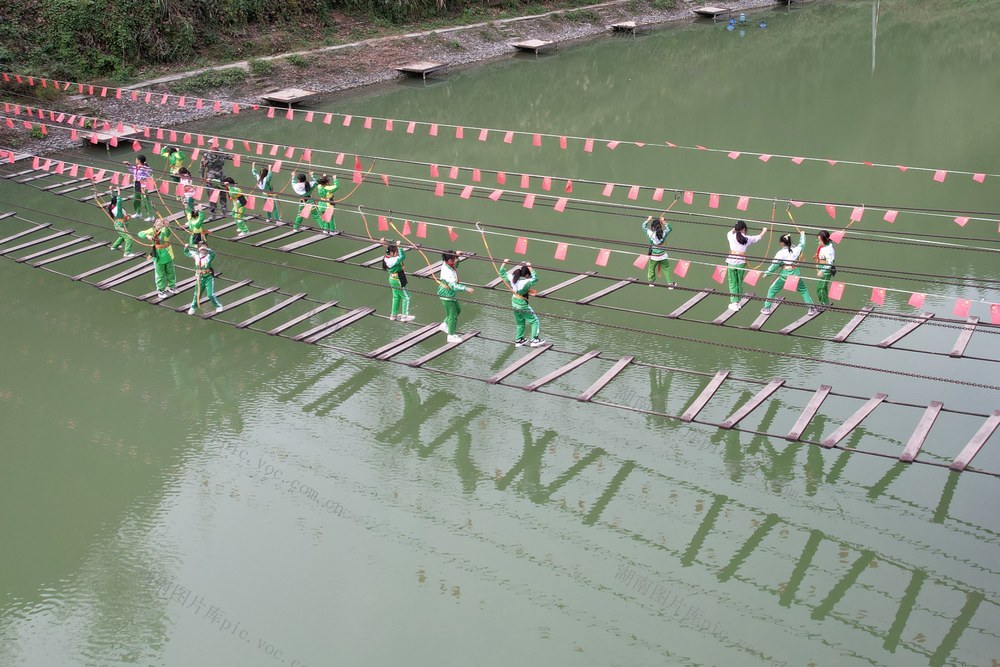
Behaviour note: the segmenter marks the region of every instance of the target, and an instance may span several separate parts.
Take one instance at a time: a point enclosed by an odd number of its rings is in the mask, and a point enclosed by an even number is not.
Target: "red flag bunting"
[[[956,317],[963,318],[967,317],[969,313],[971,305],[971,300],[962,298],[957,298],[953,309],[953,313]]]
[[[415,123],[414,121],[410,121],[407,126],[406,132],[409,134],[413,134],[415,130]]]
[[[502,185],[506,183],[506,173],[502,171],[498,171],[496,176],[497,182],[497,183]]]
[[[523,204],[523,207],[529,209],[533,208],[535,199],[535,194],[529,192],[525,197]]]
[[[937,182],[944,182],[946,178],[948,172],[945,170],[936,170],[934,175],[933,180]]]
[[[389,228],[387,217],[379,215],[378,218],[378,231],[387,231]]]
[[[694,195],[693,191],[684,191],[683,196],[683,200],[684,204],[689,205],[693,205],[693,199]]]
[[[568,244],[564,243],[558,243],[554,255],[554,259],[561,260],[565,260],[566,258],[568,248]]]
[[[502,195],[504,191],[499,189],[496,189],[487,197],[493,201],[498,201]]]
[[[762,274],[762,272],[758,270],[750,270],[745,274],[744,282],[752,286],[756,285],[759,279]]]
[[[479,133],[478,138],[479,141],[484,142],[487,140],[488,136],[488,129],[484,128],[482,128]]]
[[[719,194],[710,194],[709,201],[709,207],[715,209],[719,207]]]
[[[831,300],[840,301],[842,298],[845,287],[845,283],[836,281],[832,281],[830,285],[829,292],[829,296]]]
[[[883,305],[886,293],[886,290],[883,288],[873,287],[871,292],[870,301],[878,305]]]
[[[653,201],[657,201],[658,202],[662,201],[664,193],[664,188],[655,188],[652,197]]]
[[[464,129],[462,126],[458,126],[457,128],[456,126],[455,137],[457,139],[463,139],[464,137]]]
[[[508,144],[512,143],[514,135],[515,134],[511,131],[507,131],[505,134],[503,141]]]
[[[528,242],[527,238],[523,237],[518,237],[515,244],[514,252],[522,255],[526,254]]]
[[[537,133],[533,135],[533,146],[537,147],[541,147],[542,145],[542,138],[540,134]]]
[[[679,260],[676,265],[674,269],[674,275],[681,278],[685,277],[688,270],[690,266],[690,260]]]
[[[600,249],[595,260],[595,264],[599,266],[606,267],[610,256],[610,250],[606,249]]]
[[[609,198],[612,194],[614,189],[614,183],[606,183],[605,187],[603,188],[602,195]]]
[[[963,227],[969,222],[970,218],[965,216],[954,217],[954,222],[961,227]]]
[[[416,236],[419,238],[427,238],[427,222],[418,222],[417,225]]]
[[[894,210],[887,210],[883,217],[883,220],[890,223],[894,223],[899,211]]]
[[[563,212],[568,202],[568,199],[564,197],[559,197],[554,206],[554,210],[558,212]]]
[[[628,199],[632,200],[636,200],[638,196],[640,187],[637,185],[632,185],[629,190]]]
[[[586,139],[585,142],[584,147],[584,151],[589,153],[593,151],[593,143],[594,143],[593,139]]]
[[[440,197],[444,196],[444,187],[445,187],[443,182],[437,182],[435,186],[434,195]]]
[[[454,231],[453,227],[448,226],[448,231],[449,237],[452,242],[456,241],[458,238],[458,234]]]
[[[712,279],[716,282],[720,284],[724,283],[726,279],[726,274],[727,268],[723,265],[719,265],[714,268]]]
[[[837,211],[835,206],[831,204],[826,204],[825,209],[828,214],[831,218],[836,219],[836,215]]]
[[[738,200],[737,207],[738,210],[745,211],[747,210],[749,201],[749,196],[740,196]]]
[[[786,278],[784,289],[788,291],[796,291],[798,288],[800,277],[799,275],[791,275]]]
[[[469,185],[463,187],[462,191],[459,196],[464,199],[469,199],[473,191],[473,186],[467,186]]]
[[[908,304],[913,307],[918,309],[922,307],[926,298],[926,293],[919,293],[915,292],[909,297]]]
[[[530,176],[527,174],[521,174],[520,185],[521,189],[526,189],[530,187]]]
[[[449,178],[453,179],[457,179],[459,175],[459,167],[457,166],[452,166],[449,171]]]
[[[639,254],[632,265],[641,270],[645,268],[649,260],[649,256],[646,254]]]

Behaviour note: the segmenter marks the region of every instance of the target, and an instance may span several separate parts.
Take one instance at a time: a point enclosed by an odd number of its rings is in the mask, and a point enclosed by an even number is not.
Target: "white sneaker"
[[[807,310],[807,315],[814,315],[818,314],[818,311],[816,307],[812,306],[810,306]]]
[[[155,218],[151,217],[145,217],[144,220],[146,222],[153,222]]]
[[[395,315],[390,315],[389,320],[391,321],[395,321],[397,318],[397,316]]]
[[[450,343],[457,343],[462,341],[462,337],[456,334],[452,334],[452,335],[447,336],[447,342]]]
[[[242,231],[237,234],[237,237],[242,237],[246,235],[246,232],[242,232]]]
[[[728,309],[735,312],[739,311],[741,307],[739,303],[737,302],[733,302],[728,305]]]
[[[130,219],[137,219],[140,217],[138,213],[134,213],[129,216]]]
[[[157,297],[161,299],[165,299],[169,297],[171,295],[167,292],[163,291],[158,291],[157,293]]]
[[[179,292],[175,285],[170,287],[168,287],[166,291],[171,294],[178,294]]]
[[[448,332],[448,327],[446,322],[442,322],[442,323],[439,327],[439,331],[440,331],[447,334]]]
[[[124,253],[123,257],[126,258],[132,258],[137,256],[137,254],[135,253],[130,252],[128,253]]]
[[[772,307],[763,307],[760,311],[761,313],[766,315],[771,313],[773,309]]]
[[[196,313],[196,309],[195,307],[191,307],[187,310],[187,314],[189,315],[193,315]]]
[[[675,289],[677,285],[677,283],[672,281],[667,284],[667,288],[671,290]]]
[[[215,311],[216,314],[223,312],[225,306],[221,305],[217,307]]]
[[[515,339],[514,346],[516,347],[520,347],[524,346],[527,342],[525,338],[524,339],[523,337],[516,340]]]
[[[407,322],[411,321],[415,319],[415,317],[416,316],[407,314],[408,315],[400,315],[398,316],[398,320],[402,322]]]
[[[544,345],[545,341],[539,338],[534,338],[529,343],[530,347],[539,347],[543,345]]]

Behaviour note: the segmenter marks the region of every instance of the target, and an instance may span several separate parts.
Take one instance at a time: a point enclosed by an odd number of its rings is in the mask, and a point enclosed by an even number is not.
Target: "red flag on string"
[[[842,298],[845,287],[845,283],[836,281],[831,282],[828,295],[831,300],[840,301]]]
[[[352,182],[356,184],[360,184],[365,179],[361,171],[354,171],[352,177]]]
[[[443,182],[437,182],[435,185],[434,195],[439,197],[443,197],[445,190],[445,186]]]
[[[234,167],[240,167],[241,165],[241,156],[237,154],[235,154],[232,159]]]
[[[545,191],[550,191],[552,183],[552,178],[548,176],[544,176],[542,180],[542,189]]]
[[[759,160],[766,163],[773,157],[771,154],[762,154],[758,156],[758,160]]]
[[[565,260],[566,258],[568,248],[568,244],[564,243],[558,243],[554,255],[554,259],[561,260]]]
[[[741,152],[736,151],[732,151],[728,153],[728,157],[731,159],[736,160],[741,154]]]
[[[379,215],[378,218],[378,231],[387,231],[389,228],[387,217]]]
[[[180,197],[183,195],[184,191],[184,185],[177,183],[175,187],[175,196]]]
[[[439,168],[437,164],[431,164],[429,168],[430,177],[435,178],[439,177]]]
[[[830,233],[830,238],[833,243],[839,244],[843,239],[845,235],[845,230],[837,230]]]
[[[389,185],[389,177],[387,174],[383,173],[382,175],[381,173],[381,178],[386,187],[390,186]]]
[[[261,143],[257,143],[255,151],[256,156],[257,155],[262,155],[263,153],[263,144]]]
[[[537,147],[541,147],[542,145],[542,138],[540,134],[537,133],[533,135],[533,146]]]
[[[459,167],[457,166],[452,166],[449,171],[449,178],[454,179],[458,178],[459,174]]]
[[[278,173],[280,172],[283,165],[283,161],[282,160],[278,160],[273,163],[271,170],[274,173]]]
[[[276,156],[280,147],[276,144],[272,144],[269,150],[269,155],[272,156]]]
[[[526,189],[530,187],[530,178],[528,174],[521,174],[520,186],[522,189]]]
[[[267,111],[266,116],[268,118],[274,118],[275,116],[275,107],[269,107]]]
[[[726,275],[727,267],[723,265],[719,265],[714,267],[712,279],[716,282],[720,284],[724,283],[726,279]]]
[[[738,210],[745,211],[747,210],[749,201],[749,196],[740,196],[738,200],[737,207]]]
[[[427,222],[417,222],[416,236],[419,238],[427,238]]]
[[[202,199],[204,188],[204,186],[197,186],[193,195],[195,200],[199,201]]]
[[[523,204],[523,207],[529,209],[533,208],[534,203],[535,199],[535,194],[529,192],[525,197]]]
[[[249,210],[254,210],[256,205],[256,195],[247,195],[247,201],[246,208]],[[333,209],[331,206],[326,212],[332,215]],[[326,218],[325,214],[323,218]]]
[[[762,272],[758,270],[751,270],[746,273],[744,280],[745,283],[755,287],[759,279],[762,274]]]
[[[559,197],[554,206],[554,210],[558,212],[564,212],[566,206],[568,202],[568,199],[564,197]]]
[[[290,159],[294,156],[295,147],[290,146],[285,149],[285,159]],[[231,148],[228,144],[227,149]],[[356,165],[356,168],[359,168],[359,165]]]
[[[566,193],[572,193],[573,191],[573,184],[572,180],[567,180],[566,182],[565,189],[564,189]]]
[[[366,117],[363,125],[364,129],[369,130],[372,128],[372,118],[370,117]]]
[[[594,140],[592,139],[586,139],[585,142],[584,147],[584,151],[590,153],[593,151],[593,146]]]
[[[195,106],[197,110],[199,110],[203,109],[204,103],[203,99],[197,97],[196,101]],[[134,91],[133,93],[133,101],[135,98],[136,93]]]
[[[199,158],[200,154],[200,150],[199,148],[195,148],[192,152],[191,157],[192,162],[197,161]]]
[[[984,182],[986,177],[985,173],[975,173],[972,177],[975,182],[982,183]]]
[[[526,254],[527,249],[528,241],[526,237],[518,237],[515,244],[514,252],[522,255]]]
[[[461,126],[457,126],[455,132],[455,138],[458,139],[463,139],[464,137],[464,128]]]
[[[711,193],[709,199],[709,207],[715,209],[719,208],[719,194]]]
[[[655,188],[652,197],[653,201],[657,201],[658,202],[662,201],[664,193],[664,188]]]
[[[948,172],[945,170],[936,170],[934,175],[933,180],[937,182],[944,182],[946,178]]]
[[[354,170],[359,172],[362,168],[362,164],[359,156],[356,156],[355,159],[354,166]]]
[[[829,159],[825,160],[832,166],[835,166],[838,162],[837,160]]]
[[[502,195],[504,191],[500,189],[496,189],[487,197],[493,201],[498,201]]]
[[[693,203],[694,194],[693,191],[684,191],[683,196],[683,200],[684,204],[688,205],[692,205]]]
[[[926,298],[926,294],[914,292],[908,299],[908,304],[915,308],[921,308],[923,305]]]
[[[606,144],[607,148],[611,150],[615,150],[617,146],[618,146],[620,142],[616,140],[612,140],[614,141],[611,141]]]
[[[864,210],[864,206],[856,206],[858,207],[853,207],[852,212],[850,218],[849,218],[851,222],[859,222],[862,218]]]
[[[639,185],[632,185],[630,188],[627,196],[629,200],[636,200],[638,196],[639,192]]]
[[[307,122],[313,122],[315,112],[313,111],[309,111],[306,113],[305,120]]]
[[[496,176],[497,182],[497,183],[502,185],[506,183],[506,173],[502,171],[498,171]]]
[[[645,254],[639,254],[632,265],[641,270],[645,268],[649,260],[649,256]]]
[[[215,100],[213,104],[213,110],[217,112],[221,112],[221,101],[219,100]]]
[[[478,140],[484,142],[487,140],[488,136],[488,129],[484,128],[482,128],[479,133],[478,138]]]
[[[962,298],[957,298],[953,310],[953,314],[957,317],[964,318],[968,316],[971,305],[971,300]]]
[[[601,194],[606,197],[610,197],[612,195],[614,188],[614,183],[606,183],[606,184]]]
[[[828,214],[831,218],[836,219],[836,215],[837,211],[835,206],[831,204],[826,204],[825,209]]]
[[[515,134],[511,131],[507,131],[503,139],[503,142],[508,144],[512,143],[514,135]]]
[[[292,108],[290,108],[286,111],[285,118],[285,119],[290,121],[294,119],[294,112]]]
[[[796,275],[791,275],[786,278],[784,286],[784,290],[795,292],[793,291],[797,291],[799,284],[800,280],[800,276]]]
[[[991,303],[990,305],[991,323],[995,325],[1000,324],[1000,303]]]
[[[132,144],[132,148],[134,152],[138,152],[141,151],[141,145],[139,141],[138,140],[134,140]]]
[[[429,136],[438,136],[438,125],[436,124],[431,124],[429,128]]]
[[[339,153],[336,158],[335,160],[335,164],[339,166],[340,165],[342,165],[345,157],[345,153]]]
[[[804,162],[804,158],[800,157],[794,157],[790,159],[794,164],[799,165],[803,163]]]
[[[353,116],[351,115],[347,115],[343,117],[342,126],[345,127],[349,127],[351,124]]]
[[[262,208],[265,213],[273,212],[274,206],[274,199],[267,197]]]
[[[311,162],[311,148],[305,148],[302,152],[301,157],[301,161],[306,162]]]
[[[332,113],[328,113],[324,115],[323,124],[329,125],[332,123],[333,115]]]
[[[458,234],[454,231],[453,227],[448,226],[448,231],[449,237],[452,242],[456,241],[458,238]]]
[[[870,301],[878,305],[883,305],[886,293],[885,288],[873,287],[871,292]]]
[[[166,180],[162,180],[160,184],[159,190],[160,194],[165,194],[163,195],[169,194],[170,182]]]
[[[673,272],[674,275],[681,278],[685,277],[687,273],[690,266],[690,260],[679,260],[676,265]]]
[[[970,218],[965,216],[954,217],[954,222],[961,227],[963,227],[969,222]]]
[[[610,256],[610,250],[606,249],[600,249],[595,260],[595,264],[599,266],[606,267]]]
[[[560,147],[563,151],[567,149],[567,137],[563,136],[560,136],[560,142],[559,140]]]
[[[473,191],[473,186],[467,186],[464,186],[459,196],[464,199],[469,199]]]
[[[313,204],[305,204],[302,208],[299,214],[303,219],[307,218],[311,215],[313,208]]]
[[[894,223],[896,218],[898,214],[898,210],[893,210],[889,209],[891,210],[887,210],[883,217],[883,220],[890,223]]]
[[[385,124],[385,131],[390,132],[394,131],[393,130],[393,120],[391,119],[386,119]]]
[[[121,188],[128,188],[131,182],[131,175],[126,173],[121,176]],[[99,172],[95,173],[94,178],[95,182],[100,180],[101,175],[104,173],[104,169]],[[114,177],[118,176],[117,172],[112,172],[112,180],[114,183]]]
[[[415,121],[412,121],[408,122],[406,131],[409,135],[414,133],[416,124]]]
[[[402,231],[402,236],[409,236],[411,233],[411,225],[409,220],[404,220]]]

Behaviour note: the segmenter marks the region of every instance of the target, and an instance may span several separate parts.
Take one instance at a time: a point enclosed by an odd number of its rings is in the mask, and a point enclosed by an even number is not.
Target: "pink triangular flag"
[[[284,155],[286,159],[290,159],[294,156],[295,148],[296,147],[290,146],[286,148]],[[227,146],[227,150],[231,149],[231,146]]]
[[[491,194],[487,197],[493,201],[498,201],[502,195],[504,191],[500,189],[496,189],[491,192]]]
[[[572,180],[567,180],[565,186],[564,191],[567,193],[572,193],[573,191],[573,184]]]
[[[791,275],[786,278],[784,289],[788,291],[797,291],[800,279],[800,276],[796,275]]]
[[[709,207],[715,209],[719,208],[719,194],[710,194],[709,201]]]
[[[313,111],[309,111],[306,113],[305,120],[307,122],[313,122],[315,112]]]
[[[388,187],[389,185],[389,177],[387,174],[383,173],[382,175],[381,173],[381,179],[382,179],[385,186]]]
[[[771,154],[762,154],[758,156],[758,160],[759,160],[766,163],[767,162],[773,157]]]
[[[527,238],[519,236],[515,244],[514,252],[522,255],[526,254],[528,242]]]
[[[303,149],[301,156],[301,161],[306,162],[311,162],[311,148]]]
[[[607,148],[611,150],[615,150],[615,148],[619,145],[620,141],[609,141],[607,144]]]
[[[141,145],[139,141],[138,140],[134,140],[132,144],[132,148],[134,152],[138,152],[141,151]]]
[[[469,199],[473,191],[473,186],[467,185],[463,187],[461,192],[460,197],[464,199]]]
[[[612,195],[614,188],[614,183],[607,183],[604,188],[602,193],[604,197],[609,197]]]
[[[836,219],[836,215],[837,211],[835,206],[831,204],[826,204],[825,209],[828,214],[831,218]]]
[[[835,166],[838,162],[837,160],[828,159],[826,160],[831,166]]]
[[[169,194],[170,186],[170,181],[164,180],[160,183],[159,192],[164,195]]]
[[[692,205],[693,203],[694,194],[693,191],[684,191],[683,196],[683,200],[684,204],[688,205]]]
[[[934,175],[933,180],[937,182],[944,182],[946,178],[948,172],[945,170],[936,170]]]
[[[563,212],[568,202],[568,199],[564,197],[559,197],[554,206],[554,210],[558,212]]]
[[[351,115],[345,115],[342,122],[342,126],[345,127],[349,127],[351,124],[353,116]]]
[[[564,243],[558,243],[554,255],[554,259],[561,260],[565,260],[566,258],[568,248],[568,244]]]
[[[388,221],[386,216],[378,216],[378,231],[387,231],[389,228]]]
[[[926,298],[926,293],[919,293],[915,292],[909,297],[908,304],[915,308],[921,308],[923,305]]]
[[[649,256],[645,254],[639,254],[633,264],[636,268],[641,270],[645,268],[649,260]]]
[[[873,287],[871,292],[870,301],[878,305],[883,305],[886,293],[886,290],[883,288]]]
[[[986,175],[985,173],[975,173],[972,177],[975,182],[982,183],[985,181]]]
[[[632,185],[629,190],[627,197],[631,200],[636,200],[638,196],[640,187],[637,185]]]
[[[961,227],[963,227],[969,222],[970,218],[965,216],[954,217],[954,222]]]
[[[247,195],[247,201],[246,208],[249,210],[254,210],[256,205],[256,195]],[[331,216],[333,212],[333,207],[329,207],[327,211]],[[329,218],[326,218],[326,214],[323,215],[329,222]]]
[[[836,281],[832,281],[830,285],[829,291],[828,295],[830,299],[836,301],[841,301],[845,287],[845,283]]]
[[[445,188],[445,184],[442,182],[437,182],[435,185],[434,195],[440,197],[444,196]]]
[[[736,151],[732,151],[728,153],[728,157],[731,159],[736,160],[741,154],[741,152]]]
[[[830,238],[834,243],[839,244],[843,239],[845,235],[845,230],[837,230],[830,233]]]
[[[525,197],[523,204],[523,207],[529,209],[533,208],[534,203],[535,199],[535,193],[528,193]]]
[[[409,236],[411,233],[411,225],[409,220],[404,220],[403,228],[401,232],[403,236]]]
[[[894,223],[896,218],[898,214],[898,210],[893,210],[889,209],[891,210],[887,210],[883,217],[883,220],[890,223]]]
[[[718,265],[714,267],[712,279],[719,284],[723,284],[726,280],[727,268],[725,265]]]
[[[745,211],[747,210],[749,201],[749,196],[740,196],[738,200],[737,207],[738,210]]]
[[[852,212],[849,218],[851,222],[859,222],[862,218],[864,210],[864,206],[856,206],[858,207],[853,207]]]
[[[688,270],[690,266],[690,260],[679,260],[676,265],[673,272],[674,275],[682,278],[685,277]]]
[[[417,225],[416,236],[419,238],[427,238],[427,222],[418,222]]]
[[[794,164],[799,165],[803,163],[804,162],[804,158],[800,157],[794,157],[790,159]]]
[[[751,270],[746,273],[744,280],[745,283],[755,287],[759,279],[762,274],[762,272],[758,270]]]
[[[448,226],[450,227],[446,228],[448,229],[449,239],[453,242],[457,240],[458,238],[458,234],[454,231],[453,227]]]
[[[503,141],[508,144],[512,143],[514,134],[512,131],[507,131],[505,134]]]

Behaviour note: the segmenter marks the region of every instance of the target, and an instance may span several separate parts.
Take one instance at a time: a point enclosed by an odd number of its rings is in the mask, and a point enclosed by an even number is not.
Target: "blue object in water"
[[[762,21],[761,22],[759,25],[759,26],[761,29],[765,29],[767,26],[766,22]]]
[[[732,32],[734,29],[734,25],[735,24],[731,23],[729,25],[728,23],[726,30]]]

